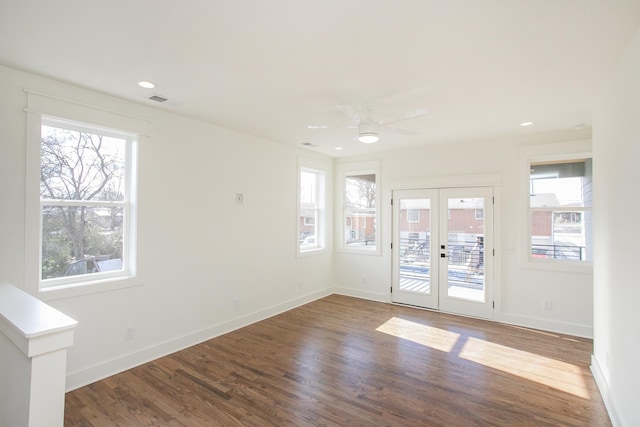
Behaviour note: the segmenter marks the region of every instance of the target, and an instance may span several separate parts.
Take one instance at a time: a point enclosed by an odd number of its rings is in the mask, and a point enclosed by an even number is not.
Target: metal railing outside
[[[466,265],[471,262],[477,265],[482,265],[484,260],[484,250],[483,245],[476,246],[478,242],[475,240],[459,242],[448,245],[448,255],[450,265]],[[429,239],[399,238],[400,248],[400,260],[401,264],[410,264],[429,261],[431,257],[429,243]]]
[[[531,244],[531,254],[533,258],[559,259],[572,260],[578,260],[580,261],[585,259],[586,251],[586,246],[556,245]]]

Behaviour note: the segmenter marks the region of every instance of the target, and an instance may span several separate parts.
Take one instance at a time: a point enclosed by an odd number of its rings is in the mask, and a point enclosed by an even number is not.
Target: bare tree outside
[[[350,176],[346,178],[347,206],[357,208],[364,208],[366,209],[375,208],[376,204],[376,186],[375,175],[357,175],[355,176]]]
[[[69,272],[72,263],[88,259],[122,258],[122,209],[125,165],[125,140],[95,132],[43,125],[41,137],[41,174],[40,193],[43,207],[42,218],[43,225],[42,278],[46,279],[65,275],[95,272],[95,265],[88,267],[86,263],[76,271]]]

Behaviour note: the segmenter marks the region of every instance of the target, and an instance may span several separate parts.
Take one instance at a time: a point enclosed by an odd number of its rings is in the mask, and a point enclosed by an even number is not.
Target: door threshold
[[[443,314],[448,315],[458,316],[468,318],[480,320],[491,321],[489,322],[503,323],[498,321],[494,318],[490,318],[470,315],[456,312],[449,312],[438,309],[425,307],[392,301],[390,304],[404,307],[411,308]]]

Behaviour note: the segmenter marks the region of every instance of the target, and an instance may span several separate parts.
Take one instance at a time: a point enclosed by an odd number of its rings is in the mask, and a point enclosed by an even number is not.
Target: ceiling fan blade
[[[418,110],[409,111],[404,113],[397,117],[393,119],[380,122],[380,125],[384,126],[387,125],[400,122],[422,116],[427,114],[427,109],[416,109]]]
[[[349,118],[357,123],[359,123],[362,118],[362,116],[357,112],[353,108],[353,107],[347,104],[340,104],[335,106],[337,109],[342,112],[349,117]]]
[[[420,135],[420,132],[412,130],[396,128],[394,128],[380,127],[386,132],[387,132],[408,136],[416,136]]]
[[[306,128],[309,129],[313,130],[334,129],[353,129],[358,127],[358,126],[354,124],[354,125],[339,126],[323,125],[307,125]]]

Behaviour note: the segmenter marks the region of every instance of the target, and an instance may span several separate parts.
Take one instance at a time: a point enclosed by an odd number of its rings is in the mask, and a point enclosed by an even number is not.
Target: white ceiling
[[[308,142],[318,146],[311,149],[336,157],[413,145],[511,137],[570,129],[581,122],[591,126],[591,111],[625,46],[640,25],[640,0],[365,0],[109,0],[0,0],[0,63],[119,96],[295,146]],[[406,132],[381,131],[381,141],[370,146],[353,141],[358,131],[345,111],[363,112],[371,105],[373,120],[389,122],[425,109],[427,113],[391,124]],[[170,98],[164,105],[146,99],[153,92]],[[157,88],[150,90],[136,86],[141,79],[154,82]],[[522,121],[534,121],[533,127],[521,128]],[[328,129],[309,129],[320,124]]]

